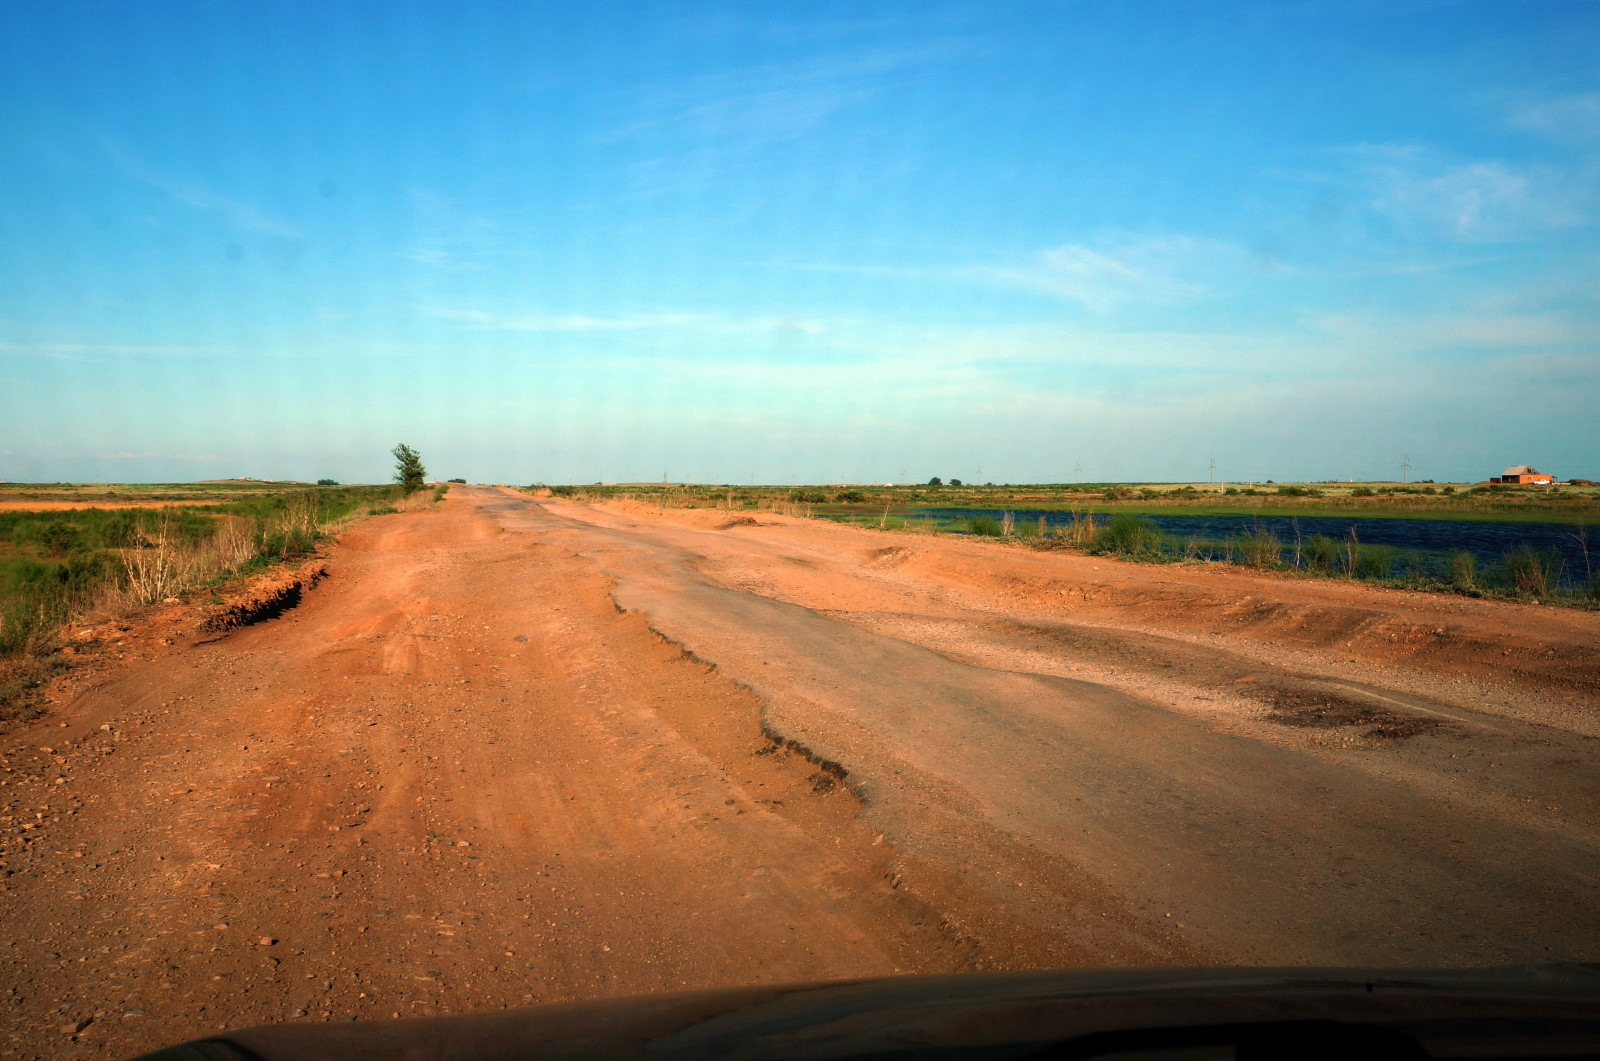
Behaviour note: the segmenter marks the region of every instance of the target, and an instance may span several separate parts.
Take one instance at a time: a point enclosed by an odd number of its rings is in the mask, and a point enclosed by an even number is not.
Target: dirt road
[[[581,505],[458,486],[439,508],[358,523],[328,555],[329,577],[284,616],[221,636],[197,634],[194,613],[178,606],[115,640],[101,629],[99,661],[63,685],[51,715],[5,739],[0,791],[8,1035],[2,1056],[118,1056],[222,1027],[281,1020],[378,1018],[700,986],[975,968],[1172,963],[1474,964],[1600,957],[1600,616],[1201,569],[1141,566],[948,538],[882,533],[772,516]]]

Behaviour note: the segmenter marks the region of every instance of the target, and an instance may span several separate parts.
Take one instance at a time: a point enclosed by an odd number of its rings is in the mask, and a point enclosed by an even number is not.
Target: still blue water
[[[1450,554],[1461,549],[1475,554],[1481,571],[1490,571],[1503,563],[1505,552],[1524,544],[1538,551],[1555,550],[1562,559],[1561,582],[1568,584],[1587,582],[1592,572],[1600,574],[1600,527],[1587,529],[1569,524],[1316,516],[1187,515],[1144,512],[1169,537],[1168,548],[1179,552],[1190,538],[1215,544],[1259,528],[1275,533],[1283,544],[1285,562],[1292,561],[1294,542],[1319,534],[1344,542],[1353,528],[1361,545],[1385,545],[1395,549],[1393,574],[1411,572],[1439,576],[1447,573]],[[977,513],[1000,518],[1005,510],[936,508],[919,510],[935,520],[962,520]],[[1067,512],[1018,509],[1010,510],[1019,524],[1046,517],[1053,529],[1068,522]],[[1109,521],[1109,514],[1094,513],[1097,524]],[[1582,539],[1586,533],[1589,556],[1585,557]]]

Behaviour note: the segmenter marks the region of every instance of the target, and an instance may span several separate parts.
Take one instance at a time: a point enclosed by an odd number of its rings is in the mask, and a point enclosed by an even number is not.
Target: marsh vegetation
[[[1357,579],[1402,587],[1588,606],[1600,606],[1600,540],[1591,540],[1589,526],[1600,518],[1600,489],[1584,486],[1540,487],[1444,484],[1124,484],[960,486],[936,480],[925,485],[757,486],[686,484],[628,484],[552,487],[555,496],[596,501],[626,498],[669,507],[709,507],[823,518],[897,532],[956,533],[1012,541],[1038,548],[1064,548],[1151,562],[1221,563],[1318,577]]]

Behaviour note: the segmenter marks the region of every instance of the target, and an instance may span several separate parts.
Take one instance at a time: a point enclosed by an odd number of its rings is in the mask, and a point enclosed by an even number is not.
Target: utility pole
[[[981,465],[978,465],[976,473],[976,479],[973,485],[982,485],[983,479]]]
[[[1403,456],[1402,467],[1402,484],[1405,484],[1408,480],[1408,473],[1410,465],[1409,456]]]
[[[1074,479],[1075,485],[1081,484],[1081,464],[1076,462],[1075,461],[1074,470]]]
[[[1214,485],[1216,480],[1215,479],[1216,463],[1213,457],[1211,458],[1209,464],[1209,482]]]

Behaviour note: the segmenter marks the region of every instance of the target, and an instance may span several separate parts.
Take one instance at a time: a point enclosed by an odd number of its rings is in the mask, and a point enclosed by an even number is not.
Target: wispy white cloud
[[[689,314],[653,314],[623,317],[597,317],[578,314],[505,314],[470,308],[424,307],[422,311],[432,317],[457,322],[479,330],[515,332],[586,332],[635,330],[648,328],[681,327],[695,322],[698,318]]]
[[[398,250],[399,257],[430,269],[453,272],[469,271],[484,268],[486,259],[501,253],[509,232],[517,227],[508,218],[491,216],[480,208],[428,188],[412,187],[405,192],[410,224],[413,231],[411,242]]]
[[[1281,262],[1266,262],[1242,246],[1219,240],[1192,237],[1121,234],[1090,243],[1076,243],[1040,250],[1027,259],[1013,262],[907,266],[794,261],[769,263],[777,268],[1003,286],[1058,297],[1098,313],[1109,313],[1133,306],[1174,305],[1225,295],[1246,276],[1287,270]]]
[[[1558,140],[1588,145],[1600,143],[1600,91],[1542,98],[1533,100],[1524,99],[1509,104],[1508,119],[1514,126],[1546,135]]]
[[[810,57],[731,68],[684,78],[653,81],[618,103],[616,125],[595,136],[599,143],[635,149],[640,154],[621,163],[621,173],[632,195],[653,196],[690,192],[701,196],[714,185],[736,189],[729,202],[735,212],[753,210],[751,189],[769,184],[750,175],[764,153],[777,146],[835,133],[854,111],[879,105],[935,68],[975,53],[974,42],[957,37],[917,40],[908,35],[898,44],[833,49]],[[884,164],[881,153],[895,150],[893,138],[878,137],[880,157],[870,167],[848,153],[830,152],[834,179],[865,185],[894,177],[909,165],[904,158]]]
[[[1562,174],[1542,165],[1513,166],[1498,160],[1457,161],[1421,144],[1363,143],[1337,149],[1356,181],[1362,184],[1374,210],[1405,226],[1418,226],[1466,240],[1498,241],[1522,239],[1548,229],[1581,224],[1588,220]]]
[[[965,267],[957,272],[979,279],[1051,294],[1076,302],[1093,311],[1110,312],[1132,304],[1170,304],[1194,301],[1218,293],[1217,280],[1248,267],[1249,254],[1242,248],[1221,241],[1183,237],[1154,237],[1132,236],[1113,239],[1097,247],[1074,243],[1042,251],[1031,261],[1017,265]]]
[[[732,141],[746,144],[793,138],[819,126],[836,113],[887,92],[912,71],[965,54],[970,46],[959,40],[937,40],[922,43],[868,48],[793,61],[733,69],[653,85],[631,103],[631,115],[601,138],[614,141],[659,139]]]
[[[268,216],[249,204],[223,196],[198,184],[177,179],[165,174],[110,140],[104,140],[103,146],[110,157],[124,174],[158,189],[174,199],[197,210],[218,215],[233,227],[253,234],[292,239],[301,239],[302,233],[296,226]]]
[[[567,313],[502,313],[473,308],[427,306],[419,309],[425,315],[485,331],[542,333],[575,332],[605,332],[692,328],[707,334],[720,334],[781,331],[807,335],[819,335],[827,330],[827,325],[814,319],[775,316],[737,317],[691,312],[657,312],[612,316],[597,316]]]

